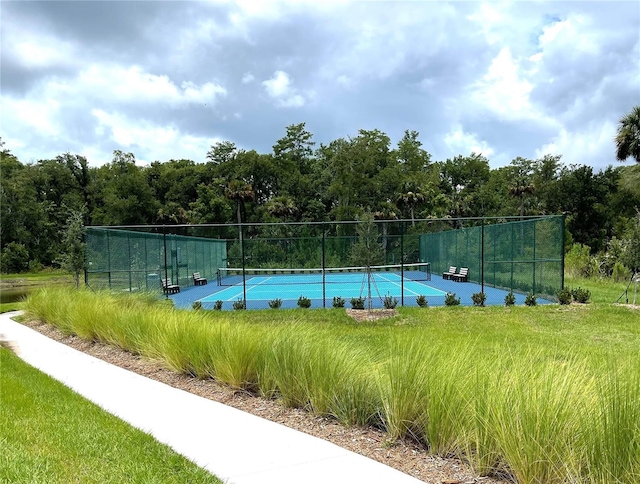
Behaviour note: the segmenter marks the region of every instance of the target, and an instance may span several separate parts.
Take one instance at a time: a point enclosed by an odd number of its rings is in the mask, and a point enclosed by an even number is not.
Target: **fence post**
[[[567,212],[563,212],[561,219],[561,246],[560,250],[561,260],[561,284],[560,289],[563,290],[564,288],[565,256],[565,246],[566,242],[565,235],[565,228],[566,218]]]
[[[109,231],[106,232],[107,238],[107,251],[108,255],[107,260],[108,282],[109,287],[111,290],[111,257],[110,244],[110,240]]]
[[[533,273],[532,290],[532,294],[536,295],[536,237],[537,221],[533,221]]]
[[[165,226],[163,223],[162,229],[163,233],[164,263],[165,280],[168,284],[168,279],[167,258],[167,252],[166,235],[166,231]],[[168,299],[168,290],[163,287],[163,289],[165,293],[165,298]],[[161,282],[161,287],[162,285],[162,280]]]
[[[326,289],[325,268],[326,261],[325,256],[325,251],[326,247],[325,240],[325,227],[324,222],[321,226],[322,230],[322,251],[321,258],[322,280],[322,288],[323,308],[326,308]]]
[[[244,226],[240,223],[240,232],[239,230],[240,236],[241,249],[242,269],[243,291],[243,301],[246,309],[247,305],[246,288],[246,276],[245,272],[246,268],[245,261],[245,256],[244,233],[243,235]]]
[[[400,238],[401,252],[400,256],[401,274],[401,306],[404,306],[404,260],[405,256],[404,251],[404,241],[405,225],[404,221],[401,221],[400,234]]]
[[[485,234],[484,217],[481,220],[481,292],[484,293],[484,279],[485,259]]]

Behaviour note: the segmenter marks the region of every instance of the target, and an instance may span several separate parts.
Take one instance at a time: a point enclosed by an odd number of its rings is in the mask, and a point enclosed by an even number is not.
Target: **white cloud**
[[[283,71],[276,71],[271,78],[262,82],[266,92],[270,98],[276,101],[276,105],[280,107],[301,107],[305,105],[305,98],[300,94],[299,94],[297,89],[292,86],[291,81],[287,73]]]
[[[508,47],[504,47],[491,63],[485,75],[473,87],[474,91],[473,100],[502,119],[513,120],[536,117],[534,107],[530,104],[529,95],[532,89],[532,84],[523,76],[518,62],[514,60]]]
[[[0,99],[0,105],[3,116],[3,130],[16,137],[17,140],[21,139],[25,131],[30,132],[37,131],[41,136],[52,137],[57,137],[61,134],[60,130],[61,126],[59,121],[61,103],[52,98],[46,99],[34,99],[18,100],[10,97],[2,96]]]
[[[490,157],[494,153],[494,149],[484,140],[479,140],[475,133],[469,133],[465,132],[460,124],[456,124],[444,137],[444,141],[452,153],[461,154],[468,154],[472,153],[481,154],[486,157]]]
[[[252,73],[248,72],[243,75],[242,80],[241,79],[242,84],[247,84],[251,83],[255,80],[255,76]]]
[[[118,113],[111,113],[98,109],[93,109],[92,114],[98,122],[98,131],[121,147],[132,150],[140,163],[149,163],[157,160],[164,161],[170,159],[179,159],[184,158],[203,162],[205,154],[212,144],[220,140],[190,135],[181,132],[179,128],[173,125],[158,125],[148,121],[137,119],[133,119]]]
[[[593,124],[580,131],[570,131],[563,127],[553,139],[536,150],[536,157],[541,157],[547,154],[562,155],[562,160],[565,165],[577,164],[604,167],[615,163],[615,154],[614,139],[616,131],[616,125],[608,120],[600,124]]]
[[[97,93],[102,97],[111,101],[131,103],[156,103],[174,105],[215,103],[220,96],[225,96],[227,92],[225,88],[217,84],[208,82],[199,86],[189,81],[183,81],[179,87],[175,84],[165,75],[157,75],[146,72],[138,66],[131,66],[127,68],[116,65],[101,65],[95,64],[80,73],[76,81],[75,91]]]
[[[66,66],[72,66],[77,64],[78,50],[73,44],[50,35],[21,28],[15,25],[2,23],[2,37],[3,45],[2,50],[16,62],[26,68],[31,69]]]
[[[543,28],[543,32],[538,38],[541,49],[546,49],[561,50],[569,54],[573,52],[578,52],[592,54],[598,54],[600,50],[595,33],[591,27],[591,21],[586,15],[570,15],[565,19],[548,25]]]

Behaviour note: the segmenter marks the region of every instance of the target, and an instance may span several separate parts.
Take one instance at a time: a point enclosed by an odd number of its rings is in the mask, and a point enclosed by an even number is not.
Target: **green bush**
[[[566,272],[575,277],[590,277],[595,275],[599,272],[597,260],[591,256],[590,247],[582,244],[574,244],[565,257],[565,268]]]
[[[268,303],[270,308],[275,309],[277,309],[281,307],[282,303],[282,299],[278,298],[271,300]]]
[[[363,310],[364,309],[364,305],[365,299],[361,297],[357,297],[359,298],[351,298],[350,303],[353,309]]]
[[[416,297],[416,303],[417,303],[419,307],[426,307],[428,306],[428,302],[426,296],[422,295],[420,295]]]
[[[297,303],[298,307],[303,308],[307,308],[311,307],[311,299],[308,298],[301,295],[298,300]]]
[[[213,309],[216,310],[221,310],[223,305],[223,301],[219,300],[215,301]]]
[[[579,303],[583,303],[583,304],[588,302],[591,296],[591,294],[589,290],[578,287],[577,289],[573,289],[571,292],[574,300],[575,301]]]
[[[526,296],[525,301],[525,305],[530,306],[536,306],[537,304],[537,299],[535,295],[531,293],[530,293]]]
[[[460,305],[460,297],[456,298],[456,294],[454,293],[448,293],[445,297],[445,305],[448,306],[453,306]]]
[[[243,299],[239,299],[233,302],[233,309],[236,310],[246,310],[246,303]]]
[[[572,302],[573,296],[572,292],[569,288],[565,288],[557,292],[557,296],[560,304],[563,305],[568,305]]]
[[[192,308],[195,310],[201,310],[202,308],[202,303],[199,301],[195,301],[194,303],[193,301]]]
[[[338,296],[334,296],[333,299],[332,306],[335,308],[343,308],[345,305],[345,301],[342,297]]]
[[[397,298],[393,298],[388,294],[384,297],[383,304],[385,309],[393,309],[397,306],[398,302]]]
[[[620,261],[616,261],[613,267],[611,278],[616,282],[627,282],[630,276],[630,272]]]
[[[511,306],[515,305],[516,299],[515,295],[513,292],[509,292],[505,297],[504,302],[506,307],[507,306]]]
[[[480,292],[472,294],[471,298],[474,306],[484,307],[485,306],[486,298],[486,294],[483,292]]]
[[[16,242],[11,242],[5,246],[0,257],[0,270],[4,273],[18,273],[27,271],[29,268],[29,255],[28,251],[24,245]]]

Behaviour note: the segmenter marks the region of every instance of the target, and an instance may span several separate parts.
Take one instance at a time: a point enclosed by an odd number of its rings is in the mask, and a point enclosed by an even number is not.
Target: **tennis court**
[[[205,308],[213,305],[216,301],[231,302],[246,298],[246,302],[266,302],[276,299],[281,299],[285,307],[295,305],[300,296],[311,299],[314,307],[321,307],[323,299],[330,308],[334,297],[341,297],[348,303],[351,298],[363,298],[370,299],[373,306],[381,306],[383,298],[387,296],[400,300],[402,296],[414,299],[419,296],[444,298],[447,293],[428,284],[431,278],[428,264],[409,264],[388,266],[312,269],[220,269],[218,277],[217,291],[199,300]]]

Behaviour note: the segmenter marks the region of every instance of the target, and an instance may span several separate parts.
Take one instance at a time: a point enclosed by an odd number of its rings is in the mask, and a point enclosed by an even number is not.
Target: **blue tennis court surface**
[[[269,302],[281,298],[283,308],[296,308],[298,299],[302,296],[311,299],[313,308],[332,307],[334,297],[340,297],[345,300],[345,307],[349,308],[351,298],[365,297],[365,305],[377,308],[383,307],[384,296],[388,296],[398,299],[398,305],[417,306],[417,296],[426,296],[429,306],[443,306],[447,293],[452,293],[459,297],[462,305],[472,305],[472,295],[481,291],[486,293],[486,305],[504,305],[507,290],[485,286],[472,282],[458,282],[443,279],[440,275],[427,273],[423,271],[405,271],[403,277],[396,271],[371,272],[371,297],[369,301],[369,277],[366,273],[350,272],[333,272],[322,275],[316,272],[292,274],[288,271],[276,269],[277,273],[269,274],[257,272],[245,274],[245,285],[241,275],[230,273],[205,285],[184,287],[181,292],[167,296],[180,308],[190,309],[195,302],[201,302],[203,309],[213,309],[218,301],[222,301],[222,310],[233,310],[234,303],[245,298],[246,287],[246,309],[264,309],[269,307]],[[525,294],[516,293],[516,305],[524,305]],[[537,304],[547,304],[552,302],[539,298]]]
[[[297,300],[301,296],[314,300],[331,299],[335,297],[341,297],[346,300],[359,297],[368,297],[369,291],[369,278],[367,274],[332,274],[325,277],[324,286],[321,274],[313,274],[249,276],[246,279],[246,295],[247,301],[268,301],[278,298],[284,300]],[[371,295],[373,300],[386,296],[401,298],[403,289],[405,297],[415,297],[422,295],[429,297],[446,297],[446,292],[430,286],[424,282],[402,279],[400,275],[392,273],[371,274]],[[244,290],[242,281],[234,285],[220,290],[199,300],[204,304],[219,301],[234,301],[244,298]]]

